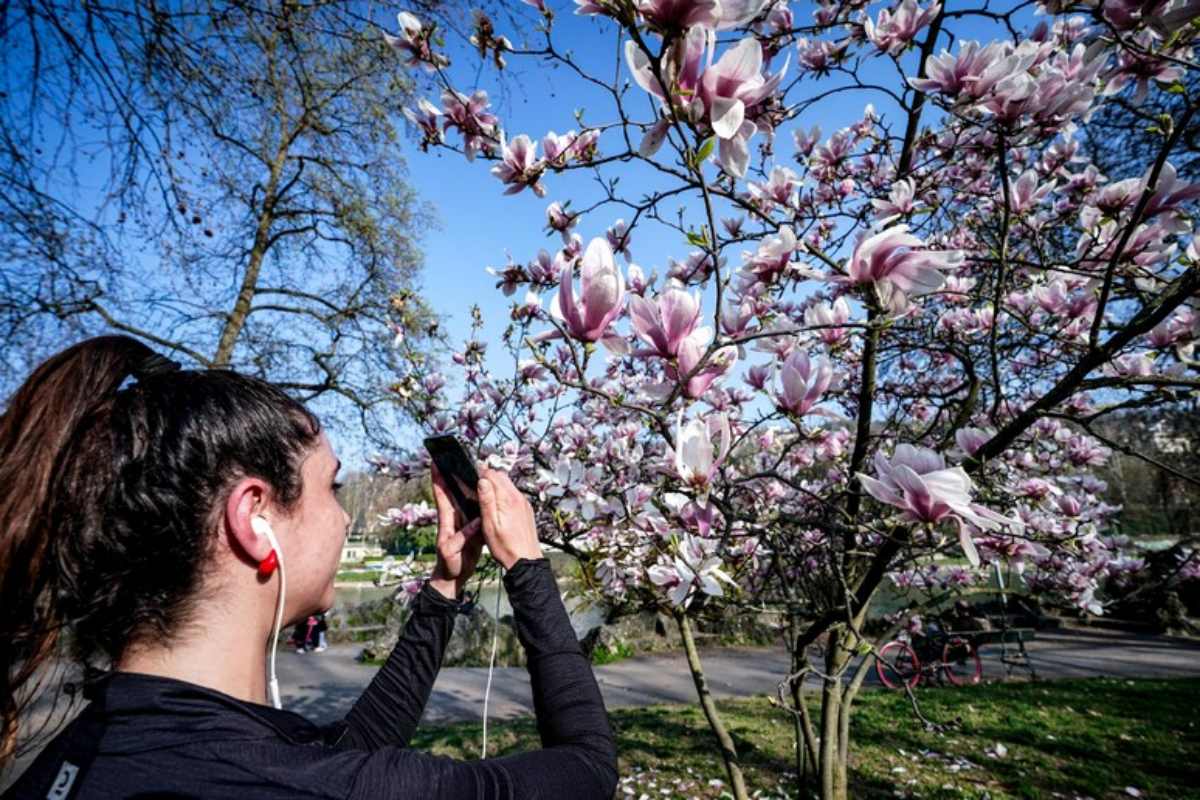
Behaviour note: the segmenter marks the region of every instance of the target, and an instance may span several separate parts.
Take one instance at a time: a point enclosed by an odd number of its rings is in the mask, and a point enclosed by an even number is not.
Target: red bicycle
[[[896,689],[916,686],[923,680],[932,679],[955,686],[978,684],[982,680],[983,667],[977,646],[969,634],[935,631],[919,636],[911,643],[903,639],[890,641],[880,648],[875,665],[880,682],[886,687]]]

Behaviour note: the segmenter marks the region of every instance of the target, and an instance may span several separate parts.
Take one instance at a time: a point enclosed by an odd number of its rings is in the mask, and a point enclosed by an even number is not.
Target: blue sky
[[[497,291],[485,267],[504,265],[509,253],[517,262],[529,262],[542,247],[552,252],[562,244],[557,234],[545,235],[545,208],[551,201],[571,199],[573,209],[589,205],[602,195],[591,174],[582,171],[545,177],[548,195],[543,199],[526,190],[515,196],[502,194],[504,186],[488,172],[493,163],[479,159],[470,164],[459,154],[443,150],[420,151],[414,141],[405,141],[401,150],[418,193],[436,208],[442,228],[428,231],[422,244],[425,254],[424,286],[431,304],[446,317],[449,329],[459,341],[468,333],[470,304],[479,303],[488,322],[486,331],[496,336],[503,329],[511,300]],[[537,142],[546,132],[578,129],[571,112],[583,106],[588,124],[604,124],[617,118],[610,96],[560,67],[551,69],[546,61],[527,56],[511,56],[504,81],[508,96],[502,99],[490,64],[481,72],[477,55],[464,50],[451,34],[447,49],[455,58],[448,72],[459,91],[487,90],[509,137],[526,132]],[[610,80],[617,65],[616,26],[608,20],[574,15],[574,2],[551,2],[556,11],[553,40],[557,51],[570,51],[588,73]],[[794,167],[791,131],[820,124],[824,137],[860,118],[867,102],[895,122],[899,112],[882,93],[859,91],[837,96],[817,106],[819,111],[784,125],[775,142],[775,163]],[[681,260],[693,249],[674,231],[652,221],[640,223],[632,238],[633,262],[663,278],[668,256]],[[662,180],[644,165],[616,164],[605,167],[605,176],[621,176],[621,192],[635,202],[646,188],[663,188]],[[587,216],[576,229],[585,241],[600,235],[619,217],[630,218],[628,210],[610,204]],[[862,73],[863,80],[899,88],[899,79],[889,60],[869,59]],[[650,120],[648,95],[634,84],[625,101],[635,120]],[[600,154],[610,153],[623,146],[615,130],[600,137]],[[843,80],[828,79],[817,89],[809,78],[793,94],[806,96]],[[808,24],[811,3],[791,3],[797,24]],[[686,196],[689,221],[702,222],[700,199]],[[725,251],[732,270],[740,263],[740,248]],[[529,47],[541,47],[540,34],[530,34]],[[451,130],[447,141],[460,146],[462,137]],[[770,70],[777,71],[787,53],[775,57]],[[520,47],[521,36],[500,28]],[[520,5],[531,21],[537,18],[532,9]],[[966,32],[982,36],[990,32],[977,27]],[[788,73],[789,79],[798,74],[794,58]],[[620,80],[630,79],[621,59]],[[761,133],[752,142],[752,154],[763,139]],[[709,166],[706,175],[715,176],[715,167]],[[915,61],[915,53],[910,52],[905,61]],[[437,104],[437,94],[426,95]]]
[[[499,345],[511,302],[524,296],[504,297],[485,268],[505,264],[509,255],[518,262],[529,262],[542,247],[552,252],[562,245],[558,234],[545,235],[545,208],[550,202],[571,200],[573,209],[589,206],[602,196],[592,173],[582,170],[544,177],[549,195],[540,199],[530,191],[504,196],[502,184],[488,172],[494,162],[477,159],[473,164],[457,153],[441,150],[419,151],[415,135],[399,142],[397,155],[406,162],[409,182],[440,218],[440,227],[426,231],[420,244],[424,252],[423,292],[434,309],[442,315],[452,340],[459,347],[469,332],[469,307],[478,303],[485,317],[484,339],[490,342],[489,365],[502,375],[512,366]],[[447,32],[447,52],[454,60],[448,72],[456,88],[468,94],[480,87],[488,91],[509,138],[523,132],[538,142],[551,129],[560,133],[579,128],[573,112],[582,107],[586,124],[601,125],[617,119],[610,95],[558,65],[536,57],[513,55],[501,80],[490,63],[481,68],[478,56],[460,36]],[[586,73],[611,81],[615,73],[622,84],[630,78],[623,59],[618,59],[617,26],[605,18],[576,16],[572,0],[553,0],[555,49],[571,55]],[[881,93],[857,91],[825,100],[815,111],[785,124],[776,139],[774,163],[794,167],[792,130],[820,124],[823,138],[860,118],[868,101],[900,130],[899,110]],[[674,230],[644,219],[631,236],[632,259],[648,273],[656,272],[661,287],[669,258],[684,260],[694,249]],[[619,193],[635,203],[648,190],[670,188],[647,166],[630,162],[604,167],[605,178],[620,177]],[[507,35],[517,47],[541,48],[545,40],[534,28],[540,17],[531,7],[513,1],[514,14],[529,20],[523,34],[498,21],[498,32]],[[630,220],[631,210],[609,204],[584,217],[576,229],[586,242],[603,233],[619,217]],[[104,151],[96,147],[77,188],[85,197],[79,197],[80,207],[103,204],[104,197],[89,178],[108,168]],[[872,57],[860,73],[863,80],[898,88],[901,82],[890,60]],[[627,112],[637,121],[651,121],[652,104],[646,93],[633,83],[625,98]],[[682,195],[686,223],[698,227],[705,219],[699,197]],[[788,98],[792,100],[830,88],[842,79],[823,79],[819,85],[808,77]],[[599,141],[601,156],[624,148],[617,131],[608,131]],[[812,3],[791,3],[797,26],[810,23]],[[727,273],[739,266],[745,244],[726,249]],[[777,72],[788,52],[792,52],[788,81],[798,74],[793,49],[777,55],[768,71]],[[375,20],[395,31],[392,14],[376,7]],[[915,52],[904,56],[907,74],[915,72]],[[992,38],[996,31],[968,30],[971,37]],[[750,142],[755,165],[762,134]],[[679,203],[669,200],[661,209],[668,214]],[[357,462],[359,454],[345,454],[348,467]],[[461,145],[458,132],[449,132],[448,140]],[[425,94],[440,106],[438,91]],[[705,173],[715,178],[717,168],[708,165]],[[711,291],[704,308],[712,314]],[[554,297],[549,293],[542,298],[545,308]],[[724,42],[736,42],[737,36],[723,35]],[[871,13],[876,16],[882,4],[872,4]],[[658,158],[671,157],[665,146]],[[731,215],[718,207],[717,217]]]
[[[485,317],[484,338],[490,343],[488,364],[502,376],[511,372],[511,363],[499,345],[511,302],[525,294],[522,289],[512,298],[502,296],[485,267],[505,264],[509,253],[516,262],[529,262],[542,247],[552,252],[561,245],[558,234],[545,235],[545,208],[551,201],[572,199],[572,208],[588,207],[603,195],[591,175],[583,171],[545,177],[548,195],[539,199],[528,189],[516,195],[502,195],[504,186],[488,171],[493,162],[478,160],[470,164],[461,155],[447,151],[420,152],[413,142],[406,142],[403,151],[415,187],[437,210],[443,227],[428,232],[423,243],[425,257],[424,288],[430,302],[444,317],[453,341],[459,344],[468,336],[471,304],[479,304]],[[576,127],[572,109],[582,106],[589,124],[603,124],[617,119],[611,96],[560,67],[551,70],[545,61],[526,56],[511,56],[505,80],[508,96],[501,102],[492,67],[478,70],[479,58],[450,41],[448,50],[455,59],[449,71],[456,88],[467,94],[479,87],[488,91],[509,137],[526,132],[537,142],[550,129],[561,133]],[[617,64],[616,26],[606,19],[575,16],[573,2],[551,3],[556,12],[553,41],[558,51],[570,51],[590,74],[610,80],[618,67],[622,83],[630,78],[623,59]],[[892,123],[897,136],[904,131],[899,111],[888,97],[878,92],[856,91],[834,96],[805,116],[784,125],[776,138],[774,163],[795,168],[792,130],[820,125],[823,138],[860,118],[867,102]],[[694,249],[675,231],[651,220],[642,222],[631,236],[633,260],[648,273],[657,271],[661,287],[669,256],[682,261]],[[634,202],[648,189],[669,188],[655,172],[641,164],[614,164],[604,168],[606,177],[621,176],[620,191]],[[586,216],[576,229],[587,243],[620,217],[630,218],[629,209],[609,204]],[[888,59],[871,58],[859,73],[865,83],[877,82],[898,91],[901,83],[894,66]],[[634,83],[624,103],[635,121],[651,120],[648,95]],[[819,86],[809,77],[788,98],[808,96],[844,82],[845,78],[824,79]],[[699,227],[704,206],[698,196],[682,196],[687,208],[685,219]],[[601,155],[623,149],[621,137],[613,130],[600,137]],[[744,244],[726,250],[726,274],[740,266]],[[792,3],[796,25],[809,24],[812,4]],[[999,34],[976,27],[966,30],[972,36],[992,38]],[[905,57],[906,74],[915,74],[915,51]],[[751,141],[752,166],[758,163],[757,150],[762,134]],[[769,71],[779,70],[787,51],[776,56]],[[540,33],[532,35],[528,46],[541,47]],[[451,130],[447,141],[461,145],[461,136]],[[712,291],[706,296],[705,313],[712,314]],[[501,28],[519,47],[522,37]],[[793,56],[787,79],[798,75]],[[544,309],[554,299],[550,293],[543,296]],[[715,178],[716,167],[708,166],[705,174]],[[669,156],[665,145],[658,158]],[[427,95],[437,104],[437,93]]]

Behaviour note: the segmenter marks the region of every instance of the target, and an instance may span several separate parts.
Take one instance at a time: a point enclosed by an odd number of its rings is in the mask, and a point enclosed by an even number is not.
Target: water
[[[359,604],[389,597],[395,592],[395,587],[377,587],[369,582],[350,584],[340,584],[335,587],[335,598],[333,610],[342,610]]]

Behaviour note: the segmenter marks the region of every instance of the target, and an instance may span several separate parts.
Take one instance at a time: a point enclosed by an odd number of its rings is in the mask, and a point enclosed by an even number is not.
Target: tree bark
[[[227,316],[213,360],[213,366],[224,367],[229,366],[236,342],[246,322],[256,291],[263,261],[272,244],[271,229],[275,221],[275,212],[280,182],[295,131],[289,133],[287,112],[283,95],[284,88],[274,72],[274,38],[263,44],[271,66],[268,75],[275,91],[274,107],[279,126],[279,142],[269,166],[269,174],[256,224],[255,235],[234,307]]]
[[[696,687],[698,697],[707,721],[719,745],[727,775],[729,779],[735,800],[747,800],[748,796],[735,745],[724,725],[708,687],[694,639],[690,623],[685,613],[677,612],[675,616],[682,638],[690,672]]]
[[[807,650],[799,651],[792,647],[792,674],[801,676],[790,681],[789,688],[793,709],[792,715],[794,728],[797,789],[798,797],[809,797],[819,765],[817,738],[812,723],[804,696],[804,678],[803,669],[808,665]],[[788,642],[796,641],[795,618],[788,621],[792,629]]]

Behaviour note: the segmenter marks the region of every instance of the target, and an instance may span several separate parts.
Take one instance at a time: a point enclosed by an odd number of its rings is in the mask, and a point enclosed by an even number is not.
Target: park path
[[[1098,630],[1069,629],[1041,633],[1027,646],[1040,678],[1098,677],[1163,678],[1200,677],[1200,641]],[[377,670],[354,661],[359,645],[336,645],[321,653],[298,654],[281,649],[277,663],[283,706],[321,724],[343,718]],[[694,702],[695,691],[682,653],[635,657],[594,670],[608,709]],[[745,697],[775,692],[776,684],[788,672],[789,658],[782,648],[723,648],[701,652],[711,691],[719,698]],[[487,668],[446,668],[441,671],[421,722],[428,724],[481,720]],[[529,681],[525,668],[497,668],[489,703],[489,719],[510,719],[533,714]],[[49,721],[49,729],[57,729],[77,713],[78,707],[62,708],[50,718],[35,707],[33,728]],[[0,793],[36,759],[37,751],[24,755],[0,776]],[[985,680],[1003,675],[997,647],[983,648]]]
[[[1157,678],[1200,677],[1200,643],[1176,638],[1089,629],[1067,629],[1041,632],[1027,646],[1040,679],[1101,676]],[[318,722],[334,721],[345,714],[376,671],[354,662],[357,646],[339,644],[318,655],[281,652],[278,664],[284,707],[301,713]],[[641,707],[653,704],[694,702],[695,690],[682,653],[636,657],[594,669],[607,708]],[[789,658],[782,648],[724,648],[701,653],[711,691],[718,697],[743,697],[773,693],[778,682],[788,672]],[[481,719],[487,668],[443,668],[435,685],[422,722],[434,724]],[[528,676],[524,668],[496,668],[489,703],[490,719],[508,719],[533,714]],[[985,679],[1003,676],[998,647],[983,647]]]

